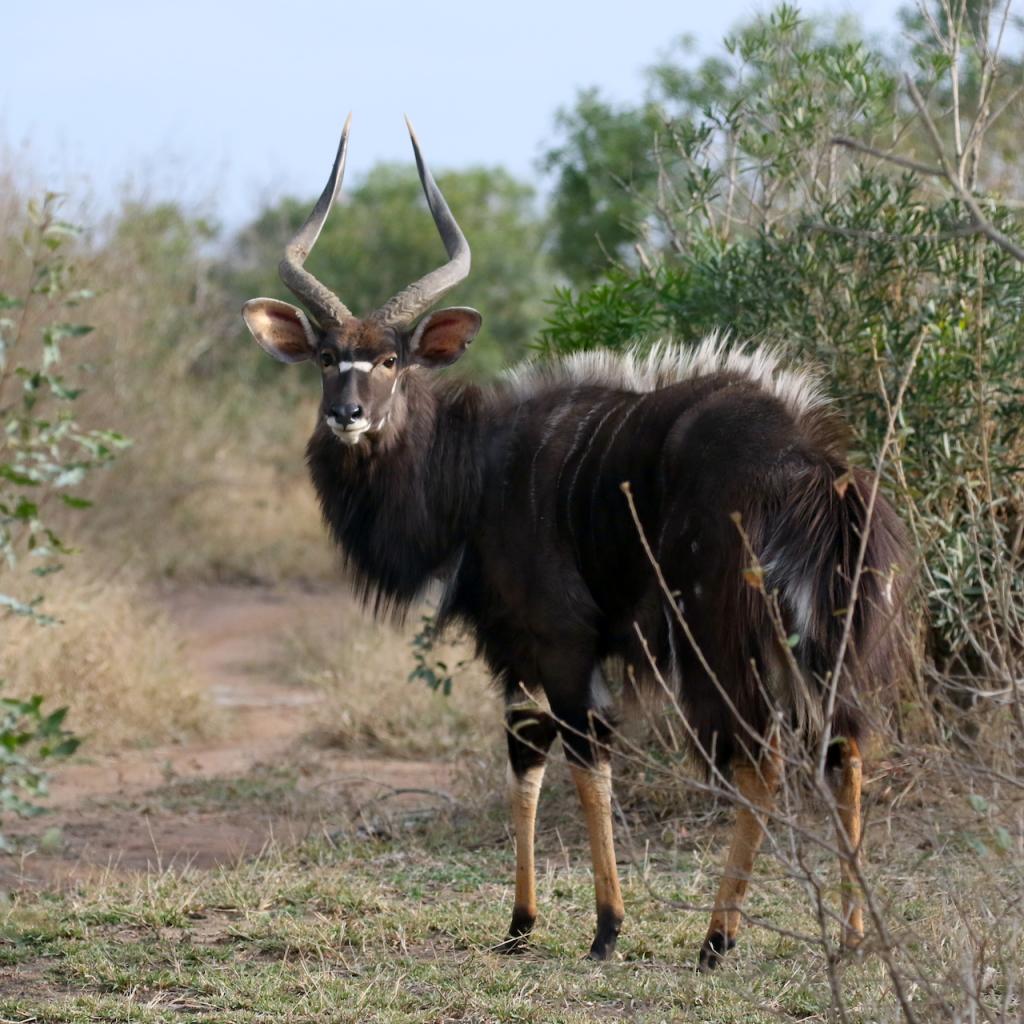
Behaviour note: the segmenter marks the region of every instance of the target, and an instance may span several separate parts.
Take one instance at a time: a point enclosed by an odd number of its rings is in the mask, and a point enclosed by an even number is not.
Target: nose
[[[364,418],[364,413],[362,408],[359,404],[353,403],[347,403],[331,407],[330,414],[341,426],[347,426],[356,421]]]

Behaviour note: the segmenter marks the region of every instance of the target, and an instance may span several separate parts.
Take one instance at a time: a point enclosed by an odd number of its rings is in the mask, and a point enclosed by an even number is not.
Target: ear
[[[468,307],[451,307],[430,313],[419,322],[409,342],[409,354],[414,361],[429,367],[438,367],[450,365],[460,358],[480,329],[482,318],[478,311]]]
[[[242,315],[248,328],[259,345],[272,356],[282,362],[295,363],[309,359],[315,353],[317,340],[316,332],[305,313],[289,303],[269,298],[256,298],[245,303],[242,309]]]

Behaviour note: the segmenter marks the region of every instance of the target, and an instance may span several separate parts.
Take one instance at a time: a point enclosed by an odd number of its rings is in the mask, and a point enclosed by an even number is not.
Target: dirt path
[[[288,634],[298,623],[320,620],[333,629],[330,595],[293,588],[206,586],[178,590],[159,599],[182,633],[191,669],[209,696],[215,716],[215,739],[75,760],[54,775],[48,817],[8,830],[16,836],[43,835],[19,858],[0,859],[0,887],[35,885],[68,879],[97,870],[127,871],[175,865],[207,868],[257,854],[271,842],[292,842],[333,827],[332,818],[378,792],[407,788],[447,788],[448,768],[441,763],[355,757],[328,750],[315,750],[303,740],[323,708],[323,696],[277,678]],[[326,778],[340,780],[330,792],[322,788]]]

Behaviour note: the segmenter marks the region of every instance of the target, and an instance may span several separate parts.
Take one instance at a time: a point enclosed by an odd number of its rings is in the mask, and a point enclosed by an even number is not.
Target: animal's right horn
[[[351,114],[349,114],[344,126],[336,156],[329,179],[316,205],[305,222],[286,247],[285,257],[279,265],[280,276],[289,289],[305,304],[318,320],[326,320],[337,323],[353,315],[338,297],[304,268],[304,263],[315,243],[336,197],[344,174]]]

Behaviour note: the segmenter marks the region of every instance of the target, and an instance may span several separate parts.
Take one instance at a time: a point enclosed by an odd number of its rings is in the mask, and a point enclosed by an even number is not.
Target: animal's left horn
[[[433,305],[448,291],[468,276],[471,263],[470,247],[423,159],[417,138],[410,122],[406,118],[421,182],[430,210],[449,257],[449,261],[408,286],[373,313],[372,318],[389,326],[406,327]]]
[[[327,320],[337,323],[353,315],[337,296],[304,268],[304,263],[316,242],[342,182],[346,159],[351,113],[344,126],[330,177],[317,203],[305,222],[286,247],[285,257],[279,265],[280,276],[289,289],[305,303],[318,320]]]

